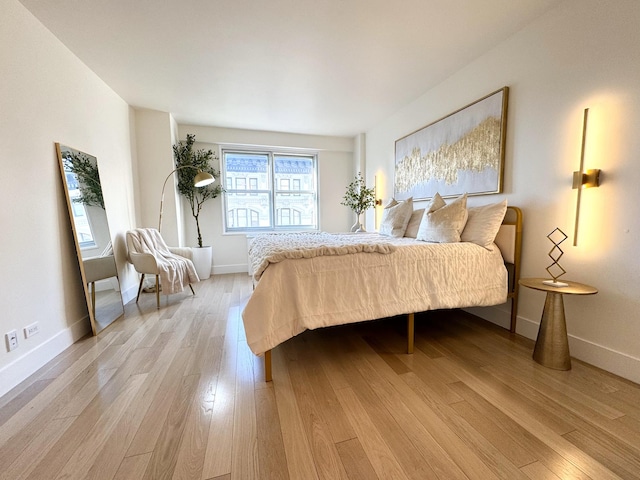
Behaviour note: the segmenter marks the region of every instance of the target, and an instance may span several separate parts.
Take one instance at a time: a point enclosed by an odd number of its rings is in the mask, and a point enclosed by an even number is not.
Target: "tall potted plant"
[[[212,246],[203,246],[202,236],[199,221],[199,217],[204,203],[208,200],[218,197],[224,190],[220,184],[194,187],[194,178],[200,170],[215,176],[213,178],[219,178],[219,172],[215,170],[211,164],[217,157],[213,151],[204,149],[194,150],[195,135],[187,134],[186,140],[173,145],[174,160],[178,179],[177,186],[178,192],[187,199],[192,215],[196,222],[197,234],[197,248],[193,248],[194,264],[201,279],[209,278],[211,272],[212,256]]]
[[[351,232],[365,232],[360,219],[362,213],[375,205],[375,193],[373,188],[367,188],[365,180],[359,171],[356,177],[348,186],[342,201],[341,204],[347,206],[357,214],[356,222],[351,228]]]

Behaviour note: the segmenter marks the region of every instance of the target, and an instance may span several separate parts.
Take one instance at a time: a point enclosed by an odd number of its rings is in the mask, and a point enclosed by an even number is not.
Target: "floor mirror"
[[[96,157],[63,145],[56,143],[56,150],[73,234],[92,331],[95,336],[124,314],[123,304],[109,229]]]

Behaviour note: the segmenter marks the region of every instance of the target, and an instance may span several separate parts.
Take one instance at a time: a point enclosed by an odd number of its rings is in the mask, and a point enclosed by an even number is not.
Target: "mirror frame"
[[[73,202],[69,194],[69,186],[67,180],[63,154],[63,149],[69,149],[94,159],[98,168],[96,157],[69,146],[56,142],[55,145],[64,191],[64,196],[66,201],[73,237],[83,288],[87,309],[88,310],[92,333],[95,336],[124,315],[124,307],[120,288],[118,288],[118,295],[121,309],[121,313],[109,322],[109,324],[99,329],[100,323],[96,320],[94,311],[95,291],[95,281],[92,290],[91,290],[87,281],[87,274],[84,263],[88,259],[83,259],[78,232],[73,212]],[[120,284],[115,257],[113,257],[116,281]],[[114,242],[111,237],[110,228],[108,228],[109,234],[109,241]],[[113,278],[111,276],[105,278]]]

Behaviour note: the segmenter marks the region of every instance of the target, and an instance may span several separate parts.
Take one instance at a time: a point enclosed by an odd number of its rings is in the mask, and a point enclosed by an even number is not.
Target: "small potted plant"
[[[351,232],[365,232],[360,219],[362,213],[375,205],[375,193],[373,188],[367,188],[365,180],[359,171],[356,177],[348,186],[342,202],[340,203],[350,208],[356,215],[356,222],[351,228]]]
[[[197,227],[197,249],[194,249],[194,264],[201,279],[209,278],[211,272],[212,246],[204,246],[199,221],[199,216],[204,203],[208,200],[218,197],[224,190],[220,184],[194,187],[194,177],[201,171],[209,173],[215,178],[219,178],[219,172],[215,170],[211,164],[217,157],[213,151],[204,149],[194,150],[195,135],[187,134],[186,141],[181,141],[173,146],[174,160],[177,171],[176,172],[178,178],[177,187],[178,192],[187,199]],[[199,257],[203,257],[201,263]]]

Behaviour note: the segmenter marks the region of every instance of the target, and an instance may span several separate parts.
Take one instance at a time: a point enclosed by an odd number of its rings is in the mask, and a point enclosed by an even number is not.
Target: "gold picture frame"
[[[505,154],[507,113],[509,88],[506,86],[406,136],[395,141],[395,164],[394,199],[405,199],[412,197],[416,200],[432,198],[437,191],[442,197],[454,197],[466,193],[470,195],[497,194],[502,192]]]

